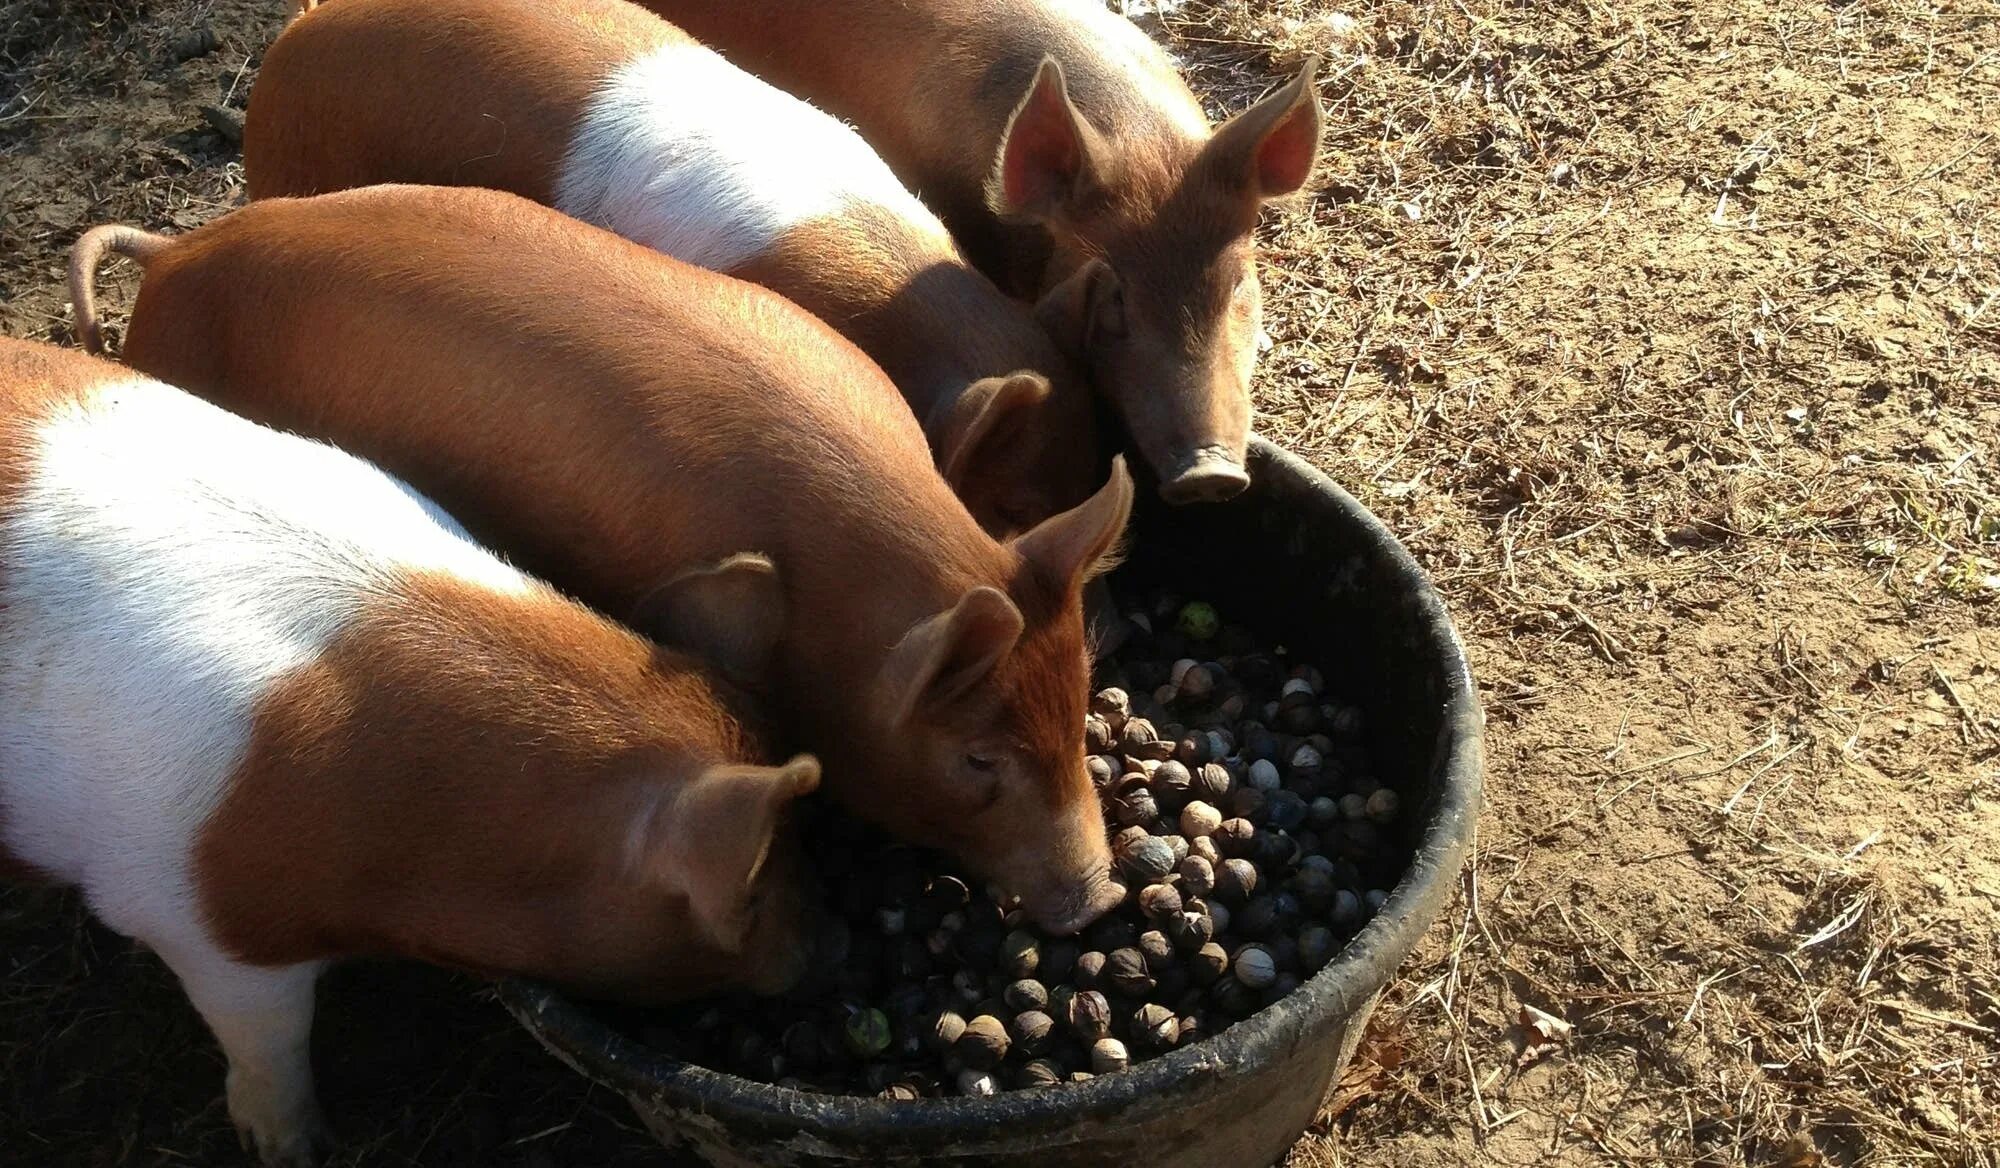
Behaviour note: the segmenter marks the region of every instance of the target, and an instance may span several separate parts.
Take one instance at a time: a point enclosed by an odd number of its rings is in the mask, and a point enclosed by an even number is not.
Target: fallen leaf
[[[1525,1003],[1520,1007],[1518,1022],[1521,1028],[1522,1048],[1516,1060],[1516,1068],[1524,1068],[1548,1056],[1556,1047],[1566,1043],[1573,1030],[1573,1025],[1560,1017]]]

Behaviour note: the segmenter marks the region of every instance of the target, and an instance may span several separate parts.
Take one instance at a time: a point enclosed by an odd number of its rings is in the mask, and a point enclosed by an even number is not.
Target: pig
[[[1317,156],[1322,120],[1310,61],[1292,81],[1215,129],[1165,53],[1099,0],[640,0],[736,63],[856,126],[902,179],[935,206],[975,262],[1015,292],[1047,295],[1041,314],[1113,402],[1170,503],[1226,499],[1247,487],[1248,388],[1261,329],[1261,296],[1252,237],[1261,205],[1304,186]]]
[[[260,200],[176,239],[116,227],[85,233],[71,259],[80,334],[95,343],[90,272],[107,249],[139,259],[145,271],[124,344],[127,362],[269,425],[331,440],[400,474],[450,508],[475,534],[588,603],[667,643],[695,650],[735,677],[772,645],[764,687],[785,730],[823,761],[830,795],[901,838],[947,851],[1021,897],[1028,914],[1054,932],[1075,932],[1121,899],[1081,743],[1089,671],[1079,592],[1114,555],[1133,497],[1122,461],[1091,498],[1003,543],[984,533],[933,466],[921,429],[883,372],[824,323],[763,288],[674,260],[518,196],[483,189],[384,185],[307,198]],[[774,601],[783,600],[782,630],[771,634]]]
[[[316,977],[330,961],[350,954],[403,955],[486,973],[535,974],[596,995],[653,1003],[729,985],[777,993],[802,975],[807,957],[800,876],[788,809],[819,782],[813,758],[761,766],[756,714],[737,689],[506,565],[413,489],[350,454],[264,428],[126,368],[51,346],[0,338],[0,869],[79,887],[98,918],[152,948],[173,971],[226,1053],[229,1115],[268,1165],[308,1164],[324,1140],[308,1055]]]
[[[925,428],[938,467],[987,530],[1004,538],[1084,500],[1100,479],[1092,393],[1032,313],[963,260],[946,229],[849,127],[742,71],[654,15],[620,0],[340,0],[303,11],[266,52],[249,104],[242,145],[251,198],[307,195],[384,182],[485,186],[527,196],[690,263],[739,276],[778,291],[847,335],[891,376]]]

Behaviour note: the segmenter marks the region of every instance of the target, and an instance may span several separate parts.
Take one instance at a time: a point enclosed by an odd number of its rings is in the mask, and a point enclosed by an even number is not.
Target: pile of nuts
[[[816,974],[784,1000],[712,999],[649,1017],[641,1036],[677,1058],[805,1090],[907,1099],[948,1094],[979,1095],[1086,1080],[1206,1038],[1286,995],[1326,964],[1378,909],[1407,862],[1396,791],[1380,783],[1370,766],[1361,711],[1330,696],[1320,669],[1259,649],[1245,629],[1223,625],[1212,606],[1163,596],[1132,615],[1133,636],[1104,664],[1085,726],[1089,771],[1103,801],[1118,874],[1130,891],[1121,906],[1074,938],[1049,938],[1030,925],[999,891],[970,884],[926,853],[888,843],[852,822],[830,816],[808,830],[808,849],[835,901],[817,940]]]

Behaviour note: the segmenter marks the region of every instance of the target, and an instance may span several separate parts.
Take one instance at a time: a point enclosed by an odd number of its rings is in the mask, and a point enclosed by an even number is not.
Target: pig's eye
[[[971,770],[984,774],[989,774],[997,771],[999,764],[998,758],[976,753],[968,753],[965,757],[965,763]]]
[[[1121,337],[1126,334],[1127,325],[1122,287],[1113,282],[1100,294],[1096,312],[1095,327],[1103,335],[1109,337]]]

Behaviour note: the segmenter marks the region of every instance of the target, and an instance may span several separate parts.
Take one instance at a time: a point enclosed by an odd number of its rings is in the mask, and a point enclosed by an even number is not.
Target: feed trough
[[[1259,438],[1251,447],[1252,488],[1227,504],[1174,508],[1146,501],[1135,515],[1132,553],[1119,572],[1137,580],[1167,579],[1183,594],[1207,598],[1292,653],[1321,663],[1365,713],[1378,774],[1408,809],[1399,826],[1413,861],[1376,914],[1331,962],[1288,995],[1216,1035],[1128,1069],[1082,1082],[988,1096],[897,1101],[810,1093],[754,1081],[671,1058],[606,1020],[608,1015],[536,982],[503,982],[501,1000],[545,1046],[584,1075],[623,1094],[654,1135],[722,1168],[810,1165],[1122,1166],[1150,1156],[1187,1164],[1262,1165],[1277,1161],[1305,1129],[1355,1049],[1379,994],[1451,895],[1470,839],[1482,783],[1481,715],[1460,642],[1426,577],[1381,523],[1322,474]]]

